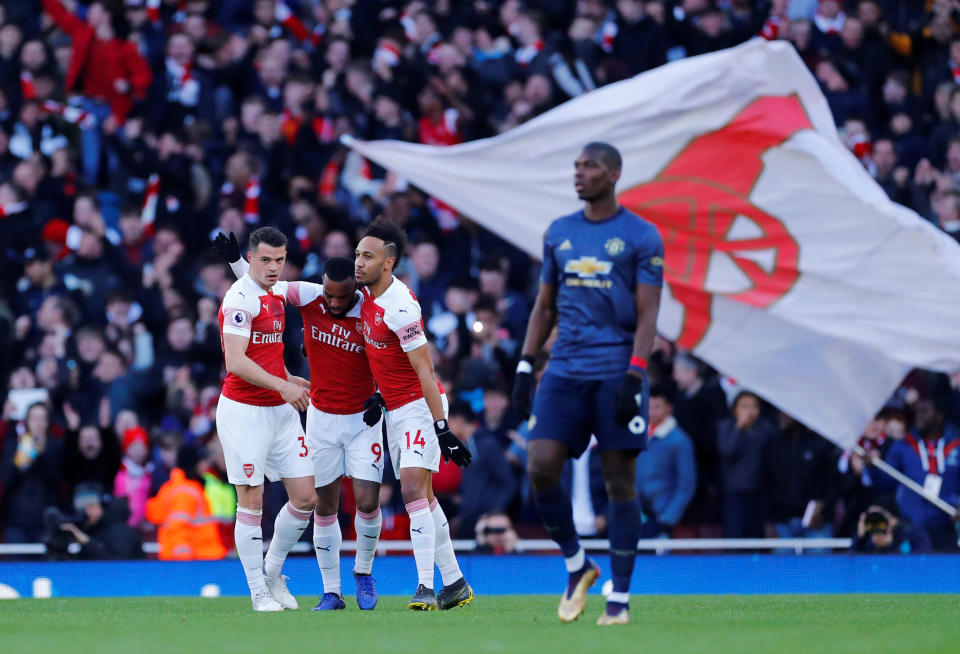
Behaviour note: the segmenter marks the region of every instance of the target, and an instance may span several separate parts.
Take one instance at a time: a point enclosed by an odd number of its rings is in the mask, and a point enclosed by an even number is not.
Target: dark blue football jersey
[[[654,225],[622,207],[615,215],[601,222],[587,220],[582,210],[555,220],[545,234],[541,281],[557,288],[557,315],[558,337],[552,349],[548,372],[557,375],[585,379],[601,379],[623,374],[629,364],[637,321],[635,287],[637,283],[663,286],[663,241]]]

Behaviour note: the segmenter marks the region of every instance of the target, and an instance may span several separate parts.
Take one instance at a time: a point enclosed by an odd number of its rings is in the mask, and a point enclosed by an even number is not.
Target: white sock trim
[[[571,574],[580,570],[585,565],[585,551],[581,546],[575,556],[564,558],[567,571]]]
[[[608,602],[613,602],[623,604],[629,604],[629,600],[630,596],[628,592],[611,592],[606,598]]]

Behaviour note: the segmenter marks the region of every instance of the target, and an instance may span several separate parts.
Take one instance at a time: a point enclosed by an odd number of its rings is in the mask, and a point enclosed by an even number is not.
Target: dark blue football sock
[[[608,534],[610,542],[613,593],[628,595],[635,561],[637,543],[639,538],[641,522],[639,504],[637,499],[624,502],[611,502],[609,506],[609,513]],[[616,603],[626,604],[626,601]]]

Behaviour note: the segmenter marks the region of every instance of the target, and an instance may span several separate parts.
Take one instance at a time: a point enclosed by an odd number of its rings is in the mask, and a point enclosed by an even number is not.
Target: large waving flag
[[[909,210],[891,202],[839,140],[829,108],[814,79],[789,44],[755,40],[729,50],[679,61],[577,98],[499,137],[446,148],[387,141],[350,143],[354,150],[401,175],[538,258],[543,234],[550,221],[580,206],[572,187],[572,163],[584,143],[599,139],[621,149],[625,165],[618,189],[621,203],[656,224],[664,240],[666,287],[658,322],[659,331],[825,436],[844,446],[853,445],[865,424],[913,366],[946,371],[960,368],[960,245]]]

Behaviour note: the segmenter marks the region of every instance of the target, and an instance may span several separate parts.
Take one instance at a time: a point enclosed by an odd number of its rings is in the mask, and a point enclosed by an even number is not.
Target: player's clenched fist
[[[447,461],[452,461],[460,467],[465,467],[469,466],[472,460],[472,455],[466,447],[450,430],[446,419],[434,422],[434,426],[443,458]]]
[[[363,408],[363,419],[366,425],[373,427],[381,420],[383,412],[384,402],[382,395],[377,391],[365,401]]]
[[[645,375],[641,372],[637,373],[627,372],[615,397],[615,421],[622,426],[626,427],[640,411]]]
[[[308,389],[293,381],[286,381],[280,389],[280,393],[284,401],[290,404],[299,411],[304,411],[308,408],[309,402],[309,396]]]

